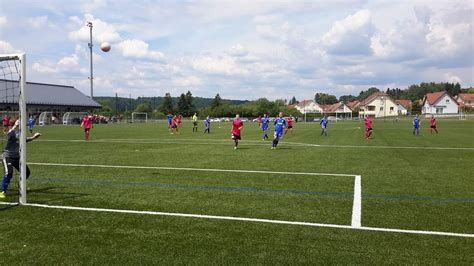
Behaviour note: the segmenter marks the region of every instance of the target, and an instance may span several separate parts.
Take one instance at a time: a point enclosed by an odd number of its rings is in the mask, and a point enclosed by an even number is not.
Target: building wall
[[[377,97],[365,106],[360,107],[364,109],[360,111],[360,115],[368,115],[376,117],[386,117],[397,116],[398,114],[398,106],[392,101],[388,99],[386,99],[382,100],[381,97]],[[369,110],[371,109],[371,106],[373,110]]]
[[[324,111],[318,106],[320,105],[313,103],[309,103],[311,104],[306,105],[306,107],[302,107],[297,105],[296,108],[299,111],[304,114],[307,113],[321,113]]]
[[[435,104],[431,105],[426,101],[423,107],[422,112],[424,114],[457,114],[459,110],[458,111],[458,107],[457,102],[447,95],[444,95],[441,99],[436,102]]]

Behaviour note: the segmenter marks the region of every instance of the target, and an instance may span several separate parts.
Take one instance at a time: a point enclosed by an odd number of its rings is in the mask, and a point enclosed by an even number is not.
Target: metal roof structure
[[[27,82],[25,90],[26,102],[27,105],[44,105],[63,106],[80,107],[99,108],[102,106],[72,86]],[[18,103],[19,87],[17,81],[4,80],[0,79],[0,104],[14,103]]]

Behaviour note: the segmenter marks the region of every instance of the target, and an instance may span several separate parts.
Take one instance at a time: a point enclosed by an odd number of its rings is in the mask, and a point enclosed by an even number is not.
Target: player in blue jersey
[[[172,127],[173,114],[172,116],[172,114],[168,114],[167,117],[168,123],[168,127],[171,131]]]
[[[328,120],[326,116],[325,116],[321,119],[320,123],[321,127],[321,134],[320,134],[322,137],[323,133],[326,137],[327,135],[327,128]]]
[[[419,115],[416,115],[413,121],[413,135],[419,135],[419,129],[421,122],[418,116]]]
[[[269,119],[268,114],[265,114],[263,118],[261,120],[261,126],[263,133],[263,138],[262,136],[263,140],[264,140],[268,139],[268,137],[267,133],[269,125],[270,120]]]
[[[210,118],[208,115],[204,121],[205,128],[204,135],[207,131],[208,134],[210,134],[210,125],[211,123]]]
[[[35,125],[35,118],[32,116],[30,116],[28,120],[28,128],[31,134],[32,132],[33,134],[33,129]]]
[[[277,146],[280,139],[282,138],[284,130],[286,126],[286,121],[283,117],[283,112],[280,112],[278,117],[275,119],[274,126],[274,136],[272,146],[271,150],[272,149],[276,149]]]

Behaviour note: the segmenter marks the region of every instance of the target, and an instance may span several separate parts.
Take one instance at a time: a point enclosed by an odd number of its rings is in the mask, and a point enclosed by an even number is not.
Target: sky
[[[0,53],[27,53],[27,81],[72,85],[89,96],[90,92],[89,71],[89,29],[86,25],[87,21],[93,22],[94,80],[94,96],[114,96],[116,92],[121,97],[164,96],[168,91],[173,97],[191,90],[194,96],[213,97],[218,93],[225,99],[289,99],[294,95],[297,100],[312,99],[316,92],[332,94],[338,96],[350,94],[358,95],[360,91],[374,86],[384,90],[388,88],[402,88],[423,82],[459,82],[462,87],[474,86],[474,0],[400,0],[396,1],[380,0],[283,1],[279,0],[162,1],[142,0],[81,0],[0,0]],[[102,52],[99,45],[104,42],[111,43],[111,52]]]

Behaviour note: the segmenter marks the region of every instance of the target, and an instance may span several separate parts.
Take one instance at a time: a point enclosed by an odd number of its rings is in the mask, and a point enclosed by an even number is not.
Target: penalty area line
[[[274,174],[289,175],[298,175],[321,176],[333,176],[350,177],[354,177],[357,175],[347,174],[325,173],[301,172],[283,172],[275,171],[253,170],[224,169],[188,168],[169,167],[153,166],[137,166],[115,165],[104,165],[82,164],[74,164],[52,163],[30,162],[27,164],[34,165],[48,166],[71,167],[85,167],[92,168],[90,167],[103,168],[108,168],[131,169],[146,169],[167,170],[190,171],[216,172],[246,173]]]
[[[370,227],[357,227],[346,225],[329,224],[305,222],[291,221],[264,219],[226,216],[206,215],[196,214],[174,213],[165,212],[147,211],[126,210],[116,209],[94,208],[66,206],[60,206],[41,204],[27,203],[22,206],[36,207],[40,208],[69,210],[84,211],[97,212],[120,213],[129,214],[150,215],[163,216],[180,217],[206,219],[236,221],[248,222],[265,223],[274,224],[293,225],[317,227],[345,229],[368,231],[386,232],[399,233],[412,234],[429,235],[446,236],[470,238],[474,238],[474,234],[430,231],[397,229]]]

